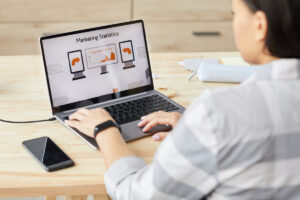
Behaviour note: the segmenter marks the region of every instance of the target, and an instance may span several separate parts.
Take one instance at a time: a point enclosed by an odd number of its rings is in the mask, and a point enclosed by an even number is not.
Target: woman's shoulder
[[[255,128],[264,127],[271,124],[269,117],[269,110],[264,96],[259,85],[255,83],[248,84],[226,89],[210,90],[204,91],[200,96],[196,98],[186,112],[186,114],[192,116],[196,124],[197,120],[204,119],[209,122],[219,132],[225,136],[229,136],[231,134],[236,134],[236,132],[243,132],[247,129],[249,130]]]

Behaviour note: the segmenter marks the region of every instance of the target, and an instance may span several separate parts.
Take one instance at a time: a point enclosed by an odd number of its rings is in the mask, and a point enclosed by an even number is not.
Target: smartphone
[[[50,172],[69,167],[74,166],[74,162],[52,141],[49,137],[41,137],[39,138],[33,139],[25,141],[24,140],[22,144],[39,163],[45,169]]]

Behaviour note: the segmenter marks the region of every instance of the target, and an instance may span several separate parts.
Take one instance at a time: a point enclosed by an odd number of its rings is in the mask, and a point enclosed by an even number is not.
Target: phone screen
[[[42,138],[38,138],[30,140],[24,141],[23,144],[25,147],[39,162],[44,167],[49,171],[51,171],[64,168],[70,166],[74,165],[74,163],[57,145],[48,137],[40,137]]]

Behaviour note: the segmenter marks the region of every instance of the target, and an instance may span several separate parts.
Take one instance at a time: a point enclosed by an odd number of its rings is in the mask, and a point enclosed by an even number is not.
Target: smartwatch
[[[95,125],[94,132],[94,137],[96,140],[96,136],[102,131],[103,131],[108,128],[113,127],[117,127],[121,133],[121,129],[120,125],[119,125],[115,122],[113,120],[109,120],[107,121],[106,121],[96,126]]]

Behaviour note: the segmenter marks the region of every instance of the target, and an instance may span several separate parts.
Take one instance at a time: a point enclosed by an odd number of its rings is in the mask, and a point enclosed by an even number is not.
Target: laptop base
[[[141,126],[140,128],[137,124],[141,121],[140,120],[137,120],[127,123],[121,125],[122,131],[122,135],[123,139],[127,142],[131,141],[151,135],[158,132],[168,131],[172,129],[172,127],[165,125],[158,125],[154,127],[149,131],[146,133],[143,132]],[[99,148],[94,138],[89,137],[75,129],[72,128],[66,125],[64,122],[65,121],[64,116],[72,114],[74,111],[73,112],[61,113],[55,115],[55,116],[61,123],[78,136],[82,139],[88,144],[95,149],[99,149]],[[158,94],[165,99],[179,108],[178,110],[174,110],[174,112],[184,113],[185,108],[170,99],[159,92],[155,90],[153,90],[143,95],[139,95],[140,98],[146,96],[157,94]],[[112,103],[111,102],[109,103],[104,103],[99,105],[93,105],[89,107],[86,108],[91,109],[92,109],[100,107],[105,107]],[[114,104],[121,103],[126,101],[130,101],[135,99],[138,97],[134,96],[136,97],[129,98],[125,100],[120,99],[113,103]]]

